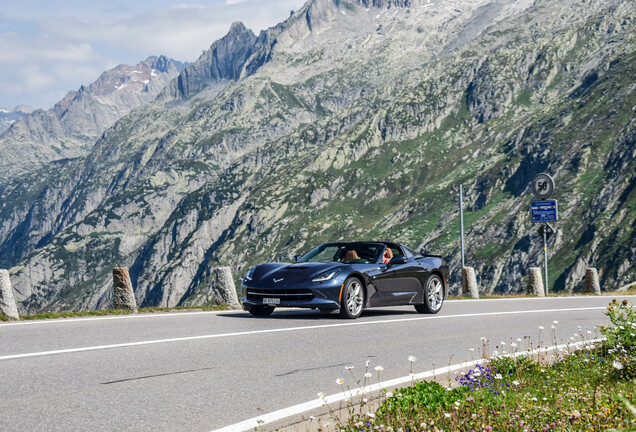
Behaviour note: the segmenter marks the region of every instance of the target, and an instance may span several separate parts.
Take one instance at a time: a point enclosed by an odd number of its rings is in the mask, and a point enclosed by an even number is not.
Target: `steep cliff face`
[[[166,85],[159,96],[159,100],[172,100],[190,97],[206,87],[225,80],[235,80],[239,78],[247,60],[251,57],[256,49],[256,36],[240,22],[236,22],[231,25],[229,33],[221,39],[217,41],[195,62],[184,69],[177,78]]]
[[[134,66],[121,65],[105,72],[94,82],[86,87],[82,86],[78,91],[71,91],[49,111],[37,110],[29,115],[16,119],[4,134],[0,136],[0,169],[3,173],[0,185],[6,184],[20,174],[35,170],[50,161],[81,156],[87,154],[99,136],[119,119],[134,109],[155,99],[164,86],[183,69],[183,64],[162,56],[152,57]]]
[[[239,24],[172,83],[157,102],[138,108],[108,129],[86,157],[52,163],[0,190],[0,267],[9,267],[22,311],[107,307],[111,268],[116,265],[128,265],[139,304],[169,306],[185,303],[210,282],[213,267],[229,264],[238,277],[257,262],[288,258],[326,240],[389,238],[445,255],[455,270],[459,261],[457,186],[465,185],[467,262],[475,267],[484,292],[521,291],[527,267],[542,263],[542,245],[529,218],[529,180],[540,171],[551,172],[557,183],[561,220],[550,246],[550,289],[578,290],[585,265],[599,266],[603,289],[613,289],[634,279],[635,237],[634,181],[635,131],[635,13],[629,1],[536,1],[356,2],[318,0],[309,2],[285,22],[256,36]]]

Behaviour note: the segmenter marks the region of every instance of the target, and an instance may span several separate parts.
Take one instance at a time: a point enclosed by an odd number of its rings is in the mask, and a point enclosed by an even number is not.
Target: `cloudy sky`
[[[20,104],[47,109],[51,107],[69,91],[94,81],[102,72],[119,64],[135,64],[151,55],[166,55],[180,61],[193,61],[216,40],[226,34],[232,22],[241,21],[256,33],[287,18],[291,10],[298,10],[306,0],[200,0],[195,3],[166,0],[108,1],[96,0],[0,0],[0,107],[10,109]]]

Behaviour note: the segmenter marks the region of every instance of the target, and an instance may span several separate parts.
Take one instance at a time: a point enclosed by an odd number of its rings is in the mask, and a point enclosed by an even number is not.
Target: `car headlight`
[[[316,276],[312,279],[312,282],[321,282],[326,281],[332,279],[338,275],[342,270],[342,268],[335,268],[337,269],[332,269],[322,273]]]
[[[249,271],[245,276],[245,280],[251,281],[253,278],[254,273],[255,271],[255,267],[252,267]]]

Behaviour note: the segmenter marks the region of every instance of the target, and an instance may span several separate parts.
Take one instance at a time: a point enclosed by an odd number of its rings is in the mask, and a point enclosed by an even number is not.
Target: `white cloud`
[[[21,10],[17,4],[5,10],[4,23],[15,19],[14,32],[0,33],[0,106],[13,106],[24,103],[37,107],[48,108],[67,92],[93,81],[105,70],[121,63],[134,64],[151,55],[166,55],[180,61],[193,61],[216,40],[224,35],[233,21],[242,21],[256,33],[287,18],[290,10],[300,8],[305,0],[225,0],[212,4],[174,2],[164,0],[151,3],[136,3],[133,7],[114,4],[105,10],[102,3],[98,8],[89,1],[62,8],[55,2],[50,6],[45,2],[25,27],[23,32],[19,27],[32,10]]]
[[[51,74],[43,71],[39,66],[35,65],[27,66],[22,70],[23,82],[25,87],[32,91],[36,92],[51,86],[56,82],[55,77]]]
[[[288,17],[290,10],[303,4],[301,0],[276,0],[267,2],[262,0],[231,0],[227,3],[206,6],[198,4],[179,4],[169,7],[149,10],[126,19],[110,20],[83,21],[70,17],[60,17],[44,21],[42,27],[51,37],[64,40],[97,42],[110,45],[128,51],[137,51],[158,54],[165,54],[180,60],[193,61],[216,40],[227,32],[231,23],[235,21],[242,21],[257,32],[261,29],[274,25]]]

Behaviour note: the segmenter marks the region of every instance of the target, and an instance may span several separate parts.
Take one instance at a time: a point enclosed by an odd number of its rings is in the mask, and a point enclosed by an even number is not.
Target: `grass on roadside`
[[[40,320],[81,317],[104,316],[125,315],[133,313],[129,310],[123,309],[111,309],[107,310],[83,311],[48,312],[29,315],[20,315],[20,320]],[[209,311],[226,310],[230,308],[228,304],[215,305],[192,307],[175,307],[169,308],[165,307],[153,307],[139,308],[138,313],[153,313],[164,312],[162,313],[185,311]],[[9,318],[0,313],[0,321],[9,321]]]
[[[556,351],[551,359],[526,355],[500,356],[486,360],[458,376],[455,383],[447,388],[434,381],[419,381],[410,386],[391,392],[381,391],[379,405],[364,399],[348,402],[349,409],[346,418],[340,418],[331,410],[335,431],[487,431],[592,431],[609,430],[636,431],[636,312],[629,302],[612,300],[606,313],[612,322],[611,326],[601,326],[600,331],[606,338],[603,342],[588,343],[578,350],[564,349]]]
[[[520,293],[492,294],[480,294],[479,299],[505,299],[510,298],[514,299],[533,298],[535,299],[540,297],[534,295],[530,295],[521,291]],[[565,292],[551,292],[545,296],[548,297],[598,297],[599,295],[592,292],[577,292],[573,293]],[[636,294],[636,285],[623,292],[602,292],[601,296],[626,295],[631,295]],[[472,300],[471,294],[459,294],[457,295],[449,295],[447,300]]]

